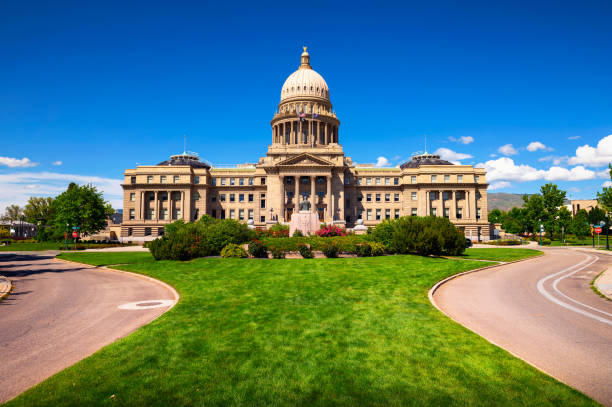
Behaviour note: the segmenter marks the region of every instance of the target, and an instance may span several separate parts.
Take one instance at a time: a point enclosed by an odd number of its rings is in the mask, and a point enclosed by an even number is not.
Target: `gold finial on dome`
[[[303,46],[303,52],[301,56],[301,64],[299,68],[300,69],[312,69],[309,62],[309,55],[307,51],[307,47],[305,46]]]

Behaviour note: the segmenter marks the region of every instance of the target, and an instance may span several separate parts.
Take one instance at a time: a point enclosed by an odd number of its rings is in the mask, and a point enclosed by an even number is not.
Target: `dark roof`
[[[410,168],[417,168],[424,165],[453,165],[451,162],[441,159],[439,155],[429,154],[424,154],[420,155],[413,156],[411,160],[404,163],[400,166],[401,169]]]
[[[195,155],[184,154],[180,154],[169,157],[171,158],[156,165],[161,166],[188,166],[196,168],[203,168],[210,169],[210,165],[204,162],[200,161],[199,157]]]

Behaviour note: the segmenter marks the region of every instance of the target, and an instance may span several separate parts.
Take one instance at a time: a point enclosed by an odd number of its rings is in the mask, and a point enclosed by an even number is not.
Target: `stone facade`
[[[311,211],[317,213],[320,221],[353,227],[357,219],[363,219],[364,226],[373,226],[387,218],[434,215],[447,217],[473,239],[489,239],[489,225],[487,218],[487,185],[485,170],[467,165],[454,165],[426,152],[395,168],[377,168],[372,165],[358,165],[346,156],[339,141],[339,121],[332,107],[327,85],[322,77],[311,68],[309,54],[304,50],[299,69],[286,80],[281,92],[281,101],[271,122],[272,140],[265,155],[255,164],[224,168],[211,167],[194,155],[185,152],[155,166],[142,166],[124,171],[124,219],[121,232],[124,239],[147,240],[162,234],[164,225],[178,219],[193,221],[205,214],[218,218],[231,218],[243,221],[253,219],[255,226],[262,227],[275,222],[288,223],[302,200],[309,199]]]

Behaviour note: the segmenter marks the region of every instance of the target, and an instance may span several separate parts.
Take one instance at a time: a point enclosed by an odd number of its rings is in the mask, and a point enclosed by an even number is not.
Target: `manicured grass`
[[[54,242],[43,242],[39,243],[13,243],[9,245],[4,246],[0,246],[0,251],[35,251],[54,250],[58,250],[58,247],[62,244]]]
[[[70,260],[97,266],[102,266],[151,262],[155,261],[150,252],[94,252],[72,253],[65,252],[58,255],[57,257],[61,259]]]
[[[521,248],[467,248],[463,256],[459,256],[462,258],[484,260],[508,262],[536,256],[541,254],[542,252],[538,250]]]
[[[140,253],[124,253],[121,263],[132,255],[135,263],[117,268],[147,274],[171,284],[180,292],[181,300],[174,308],[153,322],[49,379],[10,402],[8,406],[128,405],[139,406],[215,405],[341,406],[468,405],[597,405],[585,396],[533,368],[445,317],[428,302],[427,292],[434,283],[450,275],[489,264],[485,262],[411,256],[391,256],[368,258],[296,260],[200,259],[188,262],[143,262]],[[103,262],[87,253],[69,253],[64,258]]]

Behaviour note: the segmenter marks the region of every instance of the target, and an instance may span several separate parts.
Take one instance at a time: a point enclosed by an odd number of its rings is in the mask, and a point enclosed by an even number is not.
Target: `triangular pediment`
[[[281,166],[334,166],[334,164],[327,160],[307,153],[303,153],[287,159],[286,159],[274,165]]]

